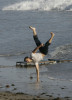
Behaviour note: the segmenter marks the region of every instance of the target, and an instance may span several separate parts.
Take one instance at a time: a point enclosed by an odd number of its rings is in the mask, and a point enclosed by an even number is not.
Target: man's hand
[[[45,45],[43,43],[39,46],[43,47]]]

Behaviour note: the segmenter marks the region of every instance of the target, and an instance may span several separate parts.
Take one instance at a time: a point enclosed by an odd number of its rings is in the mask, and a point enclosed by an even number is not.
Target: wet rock
[[[11,86],[16,86],[13,84],[11,84]]]
[[[17,88],[12,89],[15,90],[17,90]]]
[[[54,99],[52,100],[62,100],[58,97]]]
[[[69,97],[64,97],[67,98],[71,98]]]
[[[33,79],[32,75],[31,77],[30,75],[30,79]]]
[[[41,93],[41,95],[47,94],[45,93]]]
[[[10,86],[11,85],[6,85],[6,88],[9,88]]]
[[[66,88],[62,88],[60,89],[64,89]]]

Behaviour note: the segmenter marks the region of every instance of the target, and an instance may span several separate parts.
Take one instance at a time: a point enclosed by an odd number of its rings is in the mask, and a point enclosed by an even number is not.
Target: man
[[[38,38],[36,31],[36,29],[35,28],[30,26],[29,28],[32,30],[33,30],[33,37],[35,42],[37,46],[32,52],[31,55],[31,57],[26,57],[25,56],[24,61],[28,62],[32,62],[33,61],[35,63],[36,67],[37,77],[37,81],[39,81],[39,66],[38,62],[42,60],[43,60],[44,56],[47,55],[48,51],[48,48],[51,43],[54,36],[54,34],[55,33],[51,32],[51,38],[44,44],[42,44]],[[36,53],[39,48],[40,53]]]

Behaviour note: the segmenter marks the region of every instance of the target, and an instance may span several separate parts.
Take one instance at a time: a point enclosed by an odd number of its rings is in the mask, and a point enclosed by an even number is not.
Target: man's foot
[[[38,34],[36,32],[36,28],[35,28],[31,26],[28,27],[33,31],[33,35],[36,36]]]
[[[53,38],[55,34],[52,32],[50,33]]]
[[[36,30],[34,27],[30,26],[28,27],[34,31]]]

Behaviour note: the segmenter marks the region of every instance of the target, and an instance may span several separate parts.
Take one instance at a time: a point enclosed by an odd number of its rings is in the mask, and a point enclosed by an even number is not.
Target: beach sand
[[[23,68],[16,68],[16,66],[11,67],[9,66],[0,66],[0,100],[72,100],[72,81],[68,80],[56,79],[54,79],[50,77],[48,77],[47,73],[43,71],[47,70],[46,67],[40,67],[40,80],[39,84],[37,84],[35,83],[36,79],[36,73],[35,68],[27,68],[29,69]],[[56,65],[51,65],[49,66],[51,67],[48,66],[49,69],[50,68],[53,66],[53,69]],[[43,76],[41,73],[43,73],[44,72]],[[32,75],[32,79],[31,77],[30,75]]]
[[[22,93],[18,93],[4,92],[0,92],[0,100],[72,100],[72,98],[67,97],[63,98],[59,98],[58,96],[57,98],[51,97],[53,96],[46,98],[48,97],[44,97],[34,96]]]

